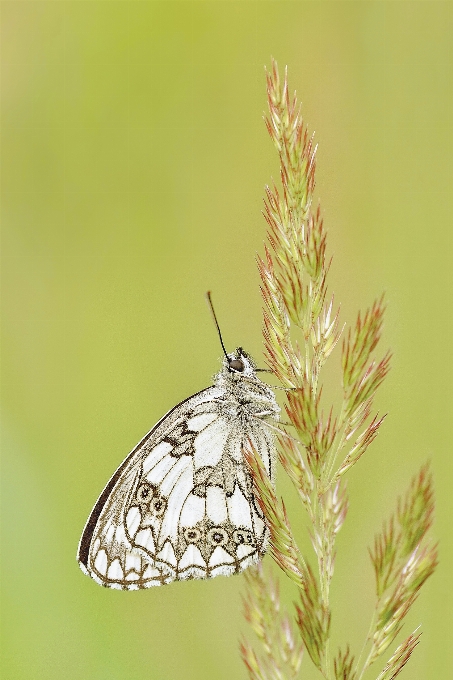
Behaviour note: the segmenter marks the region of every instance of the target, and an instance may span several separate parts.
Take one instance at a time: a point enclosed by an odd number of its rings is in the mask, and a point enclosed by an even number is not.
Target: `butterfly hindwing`
[[[80,567],[102,585],[122,589],[139,589],[190,578],[203,578],[238,573],[260,558],[266,549],[268,533],[262,515],[252,493],[250,478],[245,466],[242,447],[249,437],[260,453],[271,477],[273,473],[273,439],[266,426],[256,418],[241,423],[231,415],[231,401],[223,388],[215,386],[196,394],[172,409],[135,448],[112,477],[91,513],[80,542],[78,556]]]

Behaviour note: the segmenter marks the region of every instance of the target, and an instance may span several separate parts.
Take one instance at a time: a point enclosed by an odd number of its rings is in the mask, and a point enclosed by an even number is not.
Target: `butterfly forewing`
[[[139,589],[191,578],[204,578],[237,573],[260,559],[267,547],[268,531],[252,490],[251,480],[244,461],[243,446],[249,438],[260,453],[269,475],[273,479],[274,445],[272,432],[265,420],[267,416],[277,418],[278,408],[271,390],[256,380],[252,390],[246,382],[238,378],[232,381],[222,373],[218,377],[217,384],[183,401],[162,418],[128,456],[112,477],[97,502],[87,522],[79,545],[78,560],[82,570],[102,585],[122,589]]]

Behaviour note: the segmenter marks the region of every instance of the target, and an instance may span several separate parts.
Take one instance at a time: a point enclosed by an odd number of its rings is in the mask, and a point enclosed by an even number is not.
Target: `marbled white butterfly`
[[[251,479],[244,460],[243,448],[250,441],[259,453],[270,477],[274,480],[275,450],[272,421],[278,421],[280,410],[272,390],[257,377],[255,362],[241,347],[227,355],[220,335],[224,355],[223,366],[214,379],[214,385],[190,397],[170,410],[137,445],[118,468],[99,497],[88,519],[79,544],[77,558],[81,569],[101,585],[117,589],[132,590],[167,584],[175,580],[198,579],[239,573],[260,559],[266,551],[269,535],[262,513],[253,495]]]

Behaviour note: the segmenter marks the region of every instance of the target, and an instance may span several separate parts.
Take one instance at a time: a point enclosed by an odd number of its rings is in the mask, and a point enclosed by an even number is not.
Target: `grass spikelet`
[[[401,672],[411,656],[416,646],[418,645],[421,634],[416,634],[415,630],[397,649],[386,665],[382,672],[378,676],[377,680],[394,680]]]
[[[246,594],[243,598],[243,606],[244,616],[260,642],[263,652],[259,657],[255,652],[249,642],[244,639],[241,643],[241,654],[248,671],[250,680],[274,679],[287,678],[291,680],[298,677],[303,655],[303,645],[294,629],[288,616],[281,608],[278,581],[269,573],[265,573],[261,564],[249,569],[245,573],[247,588]]]
[[[303,587],[307,573],[306,566],[292,533],[285,506],[282,500],[278,499],[272,484],[259,455],[250,441],[244,451],[245,459],[252,476],[254,487],[254,493],[258,503],[266,518],[268,527],[270,531],[270,553],[278,565],[293,582],[299,587]]]
[[[355,658],[348,646],[334,657],[329,649],[332,618],[330,588],[334,574],[337,536],[347,516],[348,504],[345,477],[373,443],[385,419],[373,410],[376,393],[389,372],[391,353],[378,354],[385,310],[383,296],[375,301],[364,313],[358,313],[355,324],[343,334],[338,382],[343,387],[340,404],[325,404],[322,392],[323,371],[343,333],[339,306],[327,288],[331,261],[327,253],[327,237],[320,206],[313,207],[316,165],[316,146],[303,119],[296,95],[290,94],[286,70],[282,80],[275,60],[266,75],[268,110],[265,124],[279,156],[281,186],[266,186],[263,213],[268,228],[264,255],[257,258],[263,303],[263,332],[266,364],[286,389],[285,412],[292,431],[280,430],[277,437],[279,462],[294,485],[308,520],[316,566],[313,570],[296,543],[283,500],[278,497],[261,460],[249,441],[243,450],[251,474],[254,493],[270,530],[270,555],[298,590],[294,606],[297,632],[310,660],[325,680],[361,680],[375,660],[393,643],[422,587],[437,565],[437,550],[427,537],[433,521],[434,506],[431,473],[426,465],[414,479],[404,499],[398,501],[396,511],[384,525],[370,552],[376,578],[376,608],[362,654]],[[276,585],[258,569],[247,576],[245,615],[261,643],[263,654],[257,654],[245,640],[240,647],[250,678],[294,678],[298,673],[302,647],[298,647],[288,618],[282,618],[276,608]],[[389,680],[397,676],[407,662],[420,637],[413,634],[396,650],[378,680]],[[288,669],[289,650],[294,650],[298,661]],[[286,649],[282,633],[287,625],[290,643]],[[274,629],[268,622],[275,618]]]
[[[371,665],[387,648],[393,641],[403,625],[403,619],[417,598],[421,587],[433,572],[437,564],[437,546],[432,544],[427,535],[432,524],[434,509],[432,477],[426,464],[413,479],[404,499],[399,499],[396,512],[384,526],[382,532],[375,537],[374,549],[370,553],[376,577],[376,620],[371,649],[365,667]]]
[[[300,605],[296,604],[295,607],[297,616],[296,621],[303,641],[309,655],[315,666],[325,675],[326,663],[327,644],[329,637],[331,617],[331,613],[329,607],[323,599],[318,587],[317,580],[309,566],[307,566],[307,572],[303,587],[300,592]]]
[[[353,388],[354,385],[362,375],[373,351],[376,347],[380,338],[382,327],[385,308],[383,302],[383,296],[381,299],[374,302],[371,308],[366,311],[363,319],[359,312],[354,330],[350,328],[347,335],[343,341],[342,354],[343,382],[343,386],[346,393]]]
[[[354,665],[354,656],[350,652],[349,645],[344,653],[340,651],[342,650],[339,650],[337,655],[334,659],[334,676],[335,680],[355,680],[357,676],[355,671],[353,667]]]

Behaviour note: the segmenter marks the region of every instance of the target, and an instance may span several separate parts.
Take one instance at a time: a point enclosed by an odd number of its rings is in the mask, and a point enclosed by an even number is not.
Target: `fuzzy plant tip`
[[[327,249],[327,235],[320,206],[314,203],[317,146],[304,120],[296,94],[289,90],[287,68],[282,76],[274,59],[266,75],[268,113],[264,122],[278,156],[280,183],[265,187],[264,216],[267,227],[267,243],[257,260],[263,304],[263,333],[265,361],[286,392],[285,421],[280,424],[275,435],[279,462],[296,490],[302,511],[295,521],[308,523],[312,547],[314,569],[298,546],[283,499],[278,494],[251,440],[244,443],[244,453],[256,501],[264,516],[269,534],[269,553],[280,574],[289,578],[297,592],[292,615],[281,606],[277,577],[260,565],[245,574],[244,617],[255,636],[255,644],[244,637],[239,648],[250,680],[281,680],[299,678],[303,654],[325,680],[361,680],[370,677],[370,667],[394,642],[402,627],[405,617],[437,563],[437,550],[429,536],[434,514],[432,479],[428,466],[423,467],[376,538],[370,554],[376,581],[376,607],[361,654],[354,654],[349,646],[332,653],[330,639],[333,620],[330,591],[335,568],[336,538],[346,519],[349,503],[345,479],[379,434],[385,418],[374,409],[375,396],[389,372],[391,353],[379,351],[386,305],[382,296],[376,299],[364,313],[359,313],[352,328],[346,328],[340,318],[340,306],[327,286],[332,262]],[[397,648],[377,680],[390,680],[401,672],[419,641],[419,634],[413,633]],[[338,367],[338,383],[342,392],[338,403],[326,403],[322,393],[325,365],[336,360]]]
[[[374,546],[370,553],[376,580],[376,613],[374,630],[371,640],[371,649],[365,666],[371,665],[392,643],[402,628],[405,617],[417,598],[421,588],[437,567],[437,545],[433,544],[428,533],[433,521],[434,506],[432,480],[428,465],[424,465],[413,479],[404,498],[398,500],[396,511],[384,525],[382,531],[375,538]]]

